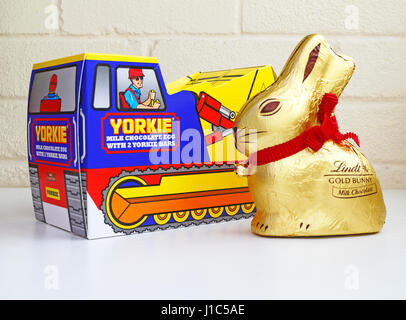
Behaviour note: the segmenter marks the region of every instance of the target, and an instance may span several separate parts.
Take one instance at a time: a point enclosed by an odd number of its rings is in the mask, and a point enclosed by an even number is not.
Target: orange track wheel
[[[154,215],[154,220],[157,224],[161,225],[165,224],[170,220],[171,216],[171,214],[169,213],[165,213],[163,214],[158,214]]]
[[[247,214],[248,214],[254,211],[255,207],[255,204],[253,203],[245,203],[247,204],[242,204],[241,207],[242,211]]]
[[[209,211],[209,215],[214,218],[219,218],[217,217],[221,216],[224,211],[224,207],[212,207],[214,208],[209,208],[208,211]]]
[[[240,205],[229,205],[231,206],[226,206],[225,209],[227,214],[231,216],[232,216],[238,213],[240,208]]]
[[[175,212],[173,213],[173,217],[176,222],[182,222],[186,221],[189,216],[190,212],[191,211],[178,211],[180,212]]]
[[[125,221],[124,219],[126,216],[126,210],[129,206],[129,202],[118,194],[117,191],[123,185],[130,183],[134,185],[134,187],[142,187],[148,184],[142,179],[136,176],[129,175],[120,178],[112,185],[108,191],[106,198],[106,212],[108,219],[107,223],[111,225],[115,231],[129,230],[133,229],[138,226],[142,225],[149,216],[141,216],[134,218],[128,219],[131,221]]]
[[[207,209],[198,209],[194,210],[191,210],[191,214],[193,218],[193,219],[197,220],[200,220],[204,218],[207,212]]]

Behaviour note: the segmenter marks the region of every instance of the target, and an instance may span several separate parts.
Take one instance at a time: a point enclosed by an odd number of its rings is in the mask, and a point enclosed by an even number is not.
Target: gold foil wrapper
[[[369,233],[379,232],[384,224],[386,212],[380,185],[374,170],[367,159],[357,148],[347,141],[337,144],[329,139],[317,153],[308,148],[289,157],[253,168],[244,169],[239,173],[248,175],[249,188],[258,211],[252,221],[252,232],[265,236],[322,236]],[[276,82],[247,102],[236,118],[236,147],[247,156],[253,152],[277,145],[293,139],[309,128],[320,124],[317,114],[320,101],[325,93],[334,93],[339,97],[355,70],[355,64],[351,58],[336,53],[321,35],[309,35],[300,42],[291,55]]]

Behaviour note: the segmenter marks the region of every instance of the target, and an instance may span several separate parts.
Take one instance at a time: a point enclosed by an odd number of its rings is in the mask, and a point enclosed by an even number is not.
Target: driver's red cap
[[[142,69],[130,68],[129,71],[129,79],[133,79],[131,78],[137,77],[144,76],[143,71],[142,73]]]
[[[49,92],[55,92],[57,84],[57,78],[56,74],[53,74],[50,80],[49,88]]]

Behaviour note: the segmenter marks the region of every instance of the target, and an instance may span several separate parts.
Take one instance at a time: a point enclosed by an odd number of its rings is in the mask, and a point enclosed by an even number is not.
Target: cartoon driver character
[[[157,109],[160,107],[160,103],[157,99],[155,101],[156,93],[152,90],[149,91],[148,97],[145,101],[141,102],[140,97],[141,99],[141,90],[140,90],[143,86],[143,81],[144,75],[141,69],[133,68],[129,68],[129,78],[132,84],[128,87],[124,93],[124,97],[125,101],[131,109]]]
[[[58,79],[56,74],[53,74],[50,80],[49,86],[49,90],[48,94],[41,99],[40,108],[40,112],[58,112],[60,111],[61,103],[61,98],[55,93]]]
[[[49,87],[49,92],[46,97],[45,95],[42,100],[56,100],[61,98],[55,93],[57,85],[57,75],[55,74],[53,74],[50,80]]]

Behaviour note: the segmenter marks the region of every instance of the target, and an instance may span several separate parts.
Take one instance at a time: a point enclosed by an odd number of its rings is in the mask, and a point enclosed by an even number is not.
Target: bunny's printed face
[[[234,132],[237,149],[247,156],[253,152],[285,142],[299,135],[304,131],[312,126],[319,124],[317,118],[318,105],[324,93],[334,93],[339,96],[351,77],[355,67],[353,60],[335,53],[321,35],[309,35],[300,42],[291,55],[277,80],[269,87],[249,100],[239,113],[235,122]]]

